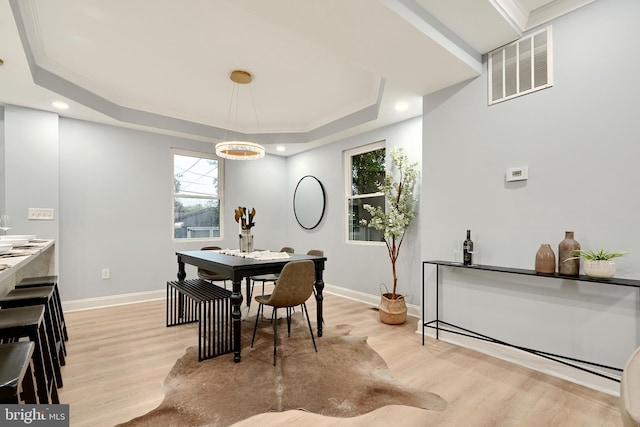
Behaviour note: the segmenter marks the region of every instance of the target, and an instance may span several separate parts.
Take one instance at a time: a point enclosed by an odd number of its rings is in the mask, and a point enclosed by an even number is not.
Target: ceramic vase
[[[562,275],[573,276],[578,276],[580,268],[580,259],[578,251],[581,248],[579,243],[574,238],[574,231],[566,231],[564,240],[560,242],[558,249],[558,273]]]
[[[616,265],[615,261],[611,260],[585,260],[584,266],[584,270],[585,274],[591,277],[598,278],[611,278],[615,275],[616,269]]]
[[[250,229],[246,230],[242,230],[239,236],[239,246],[240,252],[253,252],[253,236]]]
[[[535,271],[538,273],[555,273],[556,269],[556,257],[554,252],[549,244],[542,244],[536,254],[535,263]]]

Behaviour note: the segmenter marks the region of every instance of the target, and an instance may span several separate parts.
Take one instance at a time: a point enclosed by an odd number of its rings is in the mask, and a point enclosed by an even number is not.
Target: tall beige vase
[[[573,276],[578,276],[580,269],[580,258],[577,252],[581,248],[579,243],[574,238],[574,231],[566,231],[564,240],[560,242],[558,249],[558,273],[562,275]]]

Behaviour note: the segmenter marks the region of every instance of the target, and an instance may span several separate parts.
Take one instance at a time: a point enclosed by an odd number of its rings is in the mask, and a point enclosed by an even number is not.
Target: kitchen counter
[[[50,240],[36,239],[25,246],[13,249],[6,253],[0,255],[0,297],[5,295],[14,288],[16,283],[20,282],[23,278],[28,277],[46,276],[55,274],[55,240]]]

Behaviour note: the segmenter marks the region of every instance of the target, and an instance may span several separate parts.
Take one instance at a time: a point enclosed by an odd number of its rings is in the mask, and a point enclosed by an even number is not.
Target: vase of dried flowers
[[[256,224],[252,221],[256,214],[255,207],[248,211],[246,207],[239,207],[235,211],[235,219],[239,224],[239,246],[240,252],[253,252],[254,248],[253,243],[253,235],[251,231],[252,227]]]

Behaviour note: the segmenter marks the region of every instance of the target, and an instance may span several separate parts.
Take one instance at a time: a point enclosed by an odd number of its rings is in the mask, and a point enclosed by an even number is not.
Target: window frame
[[[171,227],[170,231],[172,241],[184,243],[189,242],[205,242],[220,241],[224,239],[224,159],[218,156],[214,153],[202,152],[172,147],[170,150],[171,176],[170,182],[171,194]],[[187,156],[197,158],[214,160],[218,162],[218,195],[214,197],[189,197],[187,198],[210,200],[218,200],[219,212],[219,218],[220,228],[218,237],[209,237],[179,238],[175,237],[175,225],[176,221],[175,214],[175,201],[176,197],[175,188],[175,155]]]
[[[352,157],[356,155],[378,150],[384,147],[385,151],[385,171],[387,160],[387,148],[386,139],[372,143],[343,151],[344,179],[344,192],[345,196],[344,213],[344,235],[345,243],[357,245],[382,246],[386,245],[384,240],[379,241],[363,240],[350,240],[350,228],[349,223],[350,219],[349,210],[349,202],[353,199],[377,197],[380,196],[384,197],[384,192],[379,192],[363,194],[354,196],[352,193],[351,183],[352,163]],[[386,199],[385,202],[384,200],[386,210]]]

